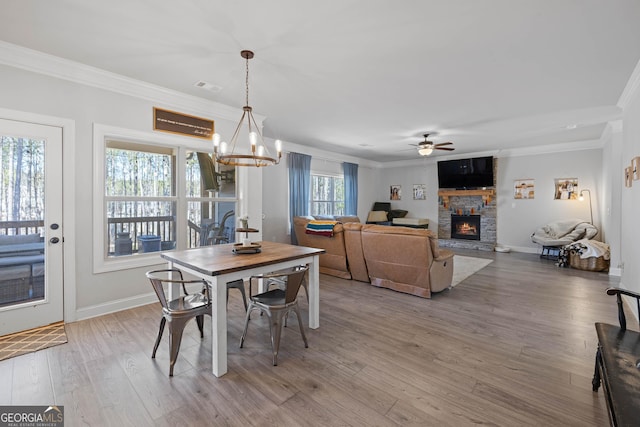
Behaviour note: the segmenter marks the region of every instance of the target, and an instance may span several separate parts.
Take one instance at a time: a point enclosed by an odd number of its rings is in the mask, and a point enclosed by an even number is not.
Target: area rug
[[[40,350],[68,342],[64,327],[64,322],[59,322],[45,326],[0,337],[0,360],[2,360]]]
[[[465,279],[483,268],[492,262],[491,259],[454,255],[454,267],[452,283],[452,287],[457,285]]]

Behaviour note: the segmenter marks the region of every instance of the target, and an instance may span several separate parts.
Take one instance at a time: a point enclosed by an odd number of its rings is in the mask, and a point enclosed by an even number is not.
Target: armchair
[[[557,259],[557,256],[552,256],[550,252],[553,251],[559,252],[561,247],[581,239],[592,239],[597,235],[598,230],[594,225],[580,219],[569,219],[549,223],[538,228],[531,236],[532,241],[543,246],[540,257]]]

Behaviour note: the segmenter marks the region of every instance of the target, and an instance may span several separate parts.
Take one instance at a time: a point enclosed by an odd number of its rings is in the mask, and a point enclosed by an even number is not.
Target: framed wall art
[[[390,188],[390,200],[401,200],[401,185],[391,185]]]
[[[522,179],[514,181],[514,199],[533,199],[535,194],[534,189],[534,179]]]
[[[555,178],[555,186],[554,199],[559,200],[577,200],[579,191],[578,190],[578,178]]]
[[[629,166],[625,168],[625,172],[624,176],[625,180],[625,187],[630,188],[628,187],[632,187],[633,177],[633,171],[632,166]]]
[[[426,185],[424,184],[414,184],[413,187],[413,199],[416,200],[426,200]]]

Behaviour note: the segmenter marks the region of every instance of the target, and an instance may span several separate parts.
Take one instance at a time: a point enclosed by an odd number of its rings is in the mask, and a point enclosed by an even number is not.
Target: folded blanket
[[[319,220],[312,220],[307,223],[305,231],[306,234],[322,235],[328,237],[333,237],[333,229],[337,221]]]
[[[608,260],[610,259],[610,248],[608,244],[597,241],[585,239],[582,239],[568,246],[567,248],[579,254],[581,259],[586,259],[592,257],[603,257],[603,259]]]

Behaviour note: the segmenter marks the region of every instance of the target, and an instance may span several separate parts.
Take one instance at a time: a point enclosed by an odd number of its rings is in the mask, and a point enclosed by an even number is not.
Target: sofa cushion
[[[364,257],[361,234],[362,224],[358,222],[351,222],[343,224],[345,244],[348,266],[353,279],[364,282],[369,282],[370,280]]]
[[[360,223],[360,220],[358,216],[336,216],[335,219],[336,220],[341,223],[349,223],[351,222]]]
[[[388,216],[389,220],[393,221],[394,218],[403,218],[408,214],[408,210],[393,209],[391,211],[390,209]]]
[[[370,211],[367,218],[367,222],[384,222],[388,221],[388,216],[387,212],[383,211]]]
[[[12,266],[0,267],[0,278],[1,276],[0,285],[4,281],[19,279],[25,279],[31,277],[31,266],[27,265],[16,265]]]
[[[36,243],[41,241],[41,236],[38,234],[29,234],[27,235],[0,235],[0,245],[22,244],[27,243]]]
[[[347,260],[344,241],[344,233],[343,224],[337,223],[333,228],[334,237],[328,237],[311,234],[306,234],[305,230],[309,220],[303,217],[293,217],[294,225],[294,231],[298,241],[298,245],[323,249],[327,251],[323,254],[319,255],[320,263],[320,272],[323,273],[346,279],[351,279],[351,275],[347,266]]]
[[[429,270],[433,260],[429,238],[433,233],[428,230],[376,225],[363,225],[362,230],[362,243],[365,261],[372,284],[377,286],[384,287],[418,296],[429,298],[431,294],[430,285]]]
[[[30,265],[43,262],[44,260],[44,254],[37,255],[24,255],[0,258],[0,267],[8,266],[21,265]]]

